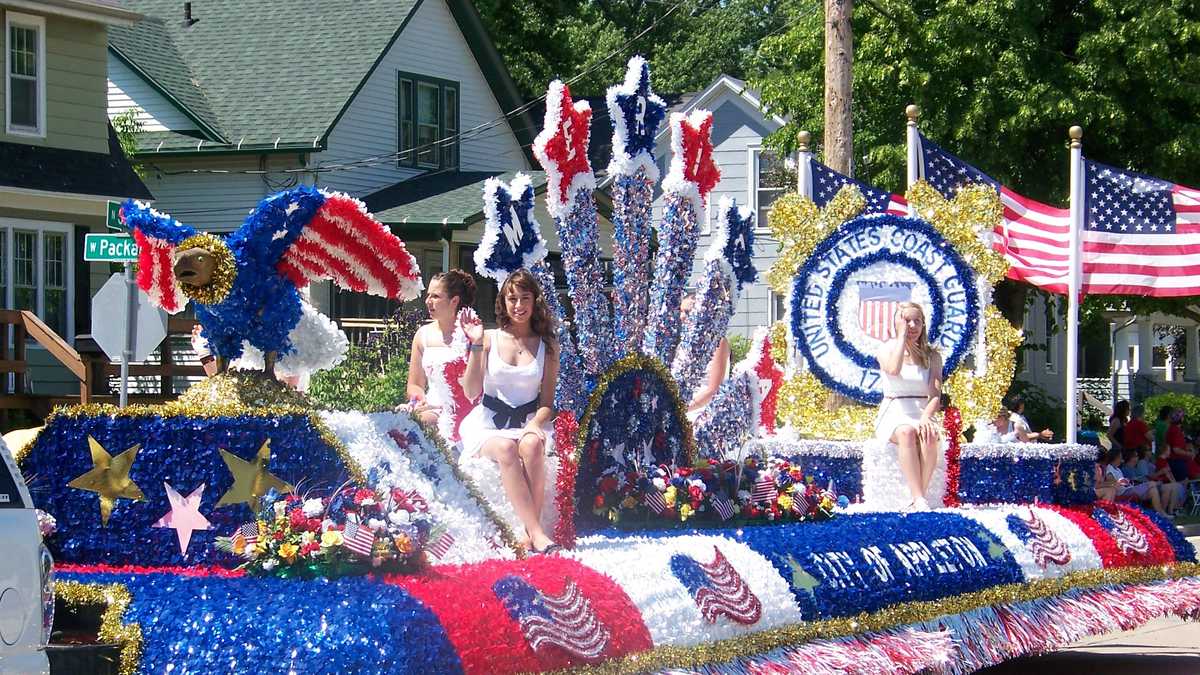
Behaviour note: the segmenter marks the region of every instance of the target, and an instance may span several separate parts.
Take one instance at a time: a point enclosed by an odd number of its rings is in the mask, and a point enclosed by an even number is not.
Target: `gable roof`
[[[141,138],[138,151],[187,154],[217,151],[266,152],[324,149],[328,134],[424,0],[279,0],[248,2],[241,0],[207,0],[193,8],[194,25],[184,27],[182,3],[175,0],[125,0],[125,5],[152,18],[131,27],[110,31],[110,49],[176,104],[200,127],[203,145],[187,135],[157,136],[150,145]],[[510,110],[521,104],[516,89],[469,0],[445,0],[503,109]],[[529,122],[520,115],[508,120],[524,146]]]
[[[760,93],[750,88],[745,81],[726,74],[719,74],[709,86],[700,92],[693,94],[679,106],[672,107],[669,112],[678,112],[686,115],[697,109],[709,108],[713,102],[722,96],[731,94],[741,99],[767,121],[779,126],[785,125],[787,120],[764,109]],[[658,129],[656,140],[662,143],[663,137],[669,137],[670,129],[669,125],[665,124]]]
[[[433,172],[391,185],[363,198],[368,209],[380,222],[397,227],[437,226],[453,230],[462,230],[483,219],[483,189],[487,178],[498,177],[506,183],[511,182],[518,172],[480,171]],[[544,193],[548,182],[544,171],[525,171],[537,195]],[[605,218],[611,217],[612,205],[608,195],[602,191],[596,191],[597,209]]]

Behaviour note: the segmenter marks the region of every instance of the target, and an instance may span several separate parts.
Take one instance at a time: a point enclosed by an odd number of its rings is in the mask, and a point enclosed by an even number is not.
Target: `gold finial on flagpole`
[[[1077,126],[1071,126],[1068,132],[1070,139],[1070,148],[1077,148],[1081,147],[1082,141],[1083,131],[1082,127],[1075,125]]]
[[[906,107],[905,112],[909,124],[915,124],[920,114],[919,106],[911,104]]]
[[[803,152],[810,152],[811,134],[807,131],[803,130],[798,132],[797,136],[798,144],[798,151]]]

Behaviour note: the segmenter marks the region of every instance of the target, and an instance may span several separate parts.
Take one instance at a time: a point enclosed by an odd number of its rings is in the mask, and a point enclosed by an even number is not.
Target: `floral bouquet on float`
[[[263,496],[257,520],[243,525],[230,536],[217,538],[217,547],[246,559],[241,568],[254,575],[272,575],[284,578],[335,578],[377,572],[406,572],[422,566],[431,541],[439,551],[450,535],[429,518],[426,500],[415,491],[404,491],[397,488],[384,492],[347,485],[326,497],[280,495],[273,490]]]
[[[727,460],[705,460],[692,467],[672,467],[665,465],[650,465],[634,470],[609,469],[601,474],[592,506],[592,512],[621,527],[706,526],[724,526],[824,520],[833,516],[836,505],[846,506],[847,498],[837,496],[831,488],[821,488],[796,464],[781,458],[750,458],[743,463]]]

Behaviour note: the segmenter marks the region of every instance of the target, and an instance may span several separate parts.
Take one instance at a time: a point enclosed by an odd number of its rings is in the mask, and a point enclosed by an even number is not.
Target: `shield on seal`
[[[893,339],[897,336],[895,328],[894,316],[900,304],[911,299],[913,284],[906,282],[888,282],[858,281],[859,294],[858,323],[861,330],[872,338],[882,341]]]

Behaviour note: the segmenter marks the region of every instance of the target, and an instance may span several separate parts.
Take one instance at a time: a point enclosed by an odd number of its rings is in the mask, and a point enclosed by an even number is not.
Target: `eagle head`
[[[184,294],[193,301],[207,305],[218,304],[227,296],[232,287],[237,274],[236,264],[232,254],[222,239],[210,234],[204,233],[191,236],[180,243],[175,254],[172,273]]]

